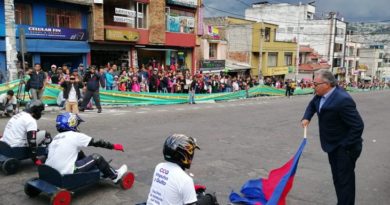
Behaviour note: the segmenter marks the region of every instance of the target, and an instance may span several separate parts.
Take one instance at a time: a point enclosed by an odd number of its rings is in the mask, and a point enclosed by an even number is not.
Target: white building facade
[[[378,48],[372,47],[370,48],[364,48],[360,49],[360,65],[361,67],[365,67],[367,68],[366,79],[378,80],[382,81],[387,75],[389,68],[388,69],[389,64],[386,63],[386,53],[384,49],[382,48]]]
[[[265,2],[253,4],[252,7],[245,10],[245,18],[249,20],[264,21],[280,25],[279,28],[276,32],[276,40],[289,41],[296,41],[300,45],[309,46],[317,51],[320,56],[320,61],[327,61],[331,66],[332,71],[336,74],[341,74],[343,65],[344,53],[346,36],[345,34],[347,26],[343,19],[339,19],[335,13],[331,13],[325,17],[319,18],[315,16],[315,6],[310,4],[300,5],[295,5],[284,3],[276,4],[272,4]]]

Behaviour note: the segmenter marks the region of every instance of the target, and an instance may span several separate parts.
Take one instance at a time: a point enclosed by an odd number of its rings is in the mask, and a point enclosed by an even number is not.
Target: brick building
[[[199,43],[197,42],[198,26],[198,19],[202,19],[201,10],[200,6],[202,2],[201,0],[169,0],[165,1],[161,0],[114,0],[101,3],[96,2],[92,4],[92,14],[90,20],[90,40],[91,52],[88,58],[88,64],[103,65],[116,63],[121,66],[140,67],[142,64],[147,65],[152,63],[156,66],[165,66],[178,65],[179,68],[186,68],[195,70],[196,66],[195,57]]]

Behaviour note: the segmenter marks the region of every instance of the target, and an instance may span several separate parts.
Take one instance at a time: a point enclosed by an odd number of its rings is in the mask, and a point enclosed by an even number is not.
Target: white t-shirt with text
[[[169,162],[164,162],[157,165],[154,172],[152,186],[151,184],[150,192],[148,196],[147,205],[177,205],[190,204],[196,202],[197,200],[193,179],[176,164]]]
[[[33,118],[31,114],[26,112],[22,111],[10,119],[5,127],[4,131],[3,136],[0,140],[5,142],[11,146],[12,147],[27,147],[28,145],[27,136],[27,132],[32,131],[37,131],[37,121]]]
[[[79,152],[83,147],[87,147],[90,142],[92,138],[82,133],[70,131],[66,131],[68,132],[63,132],[56,135],[53,139],[48,148],[48,156],[45,164],[57,170],[62,174],[72,174],[75,168],[75,164]]]

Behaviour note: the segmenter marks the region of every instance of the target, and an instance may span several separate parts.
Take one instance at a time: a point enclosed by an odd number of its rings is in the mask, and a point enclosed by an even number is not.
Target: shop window
[[[18,24],[31,25],[32,23],[32,14],[31,5],[27,4],[17,3],[15,3],[15,23]]]
[[[265,29],[264,37],[266,42],[270,42],[270,37],[271,29],[267,27]]]
[[[218,44],[214,43],[210,43],[209,46],[209,56],[210,60],[212,58],[216,59],[217,57],[217,50]]]
[[[277,61],[278,53],[274,52],[276,53],[273,52],[272,53],[268,53],[268,67],[276,67],[277,65]]]
[[[105,25],[125,27],[136,28],[147,28],[147,22],[148,18],[147,11],[147,4],[141,3],[134,0],[128,1],[108,1],[104,2],[104,21]]]
[[[69,10],[61,8],[52,8],[48,7],[47,10],[46,14],[47,26],[52,27],[74,28],[81,28],[81,13],[78,11]]]
[[[167,10],[166,17],[167,15],[167,21],[166,26],[167,26],[166,30],[169,32],[191,33],[194,33],[195,21],[195,13],[193,12],[186,11],[169,8],[165,9]]]
[[[291,66],[292,64],[292,60],[293,54],[290,52],[286,52],[284,55],[285,65],[287,66]]]

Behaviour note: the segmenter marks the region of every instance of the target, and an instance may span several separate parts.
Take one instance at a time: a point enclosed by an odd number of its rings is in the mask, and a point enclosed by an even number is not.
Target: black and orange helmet
[[[183,169],[189,169],[191,165],[195,150],[196,149],[200,149],[198,145],[196,143],[196,139],[187,136],[183,134],[173,134],[167,138],[164,144],[163,152],[165,161],[166,160],[177,164]]]

